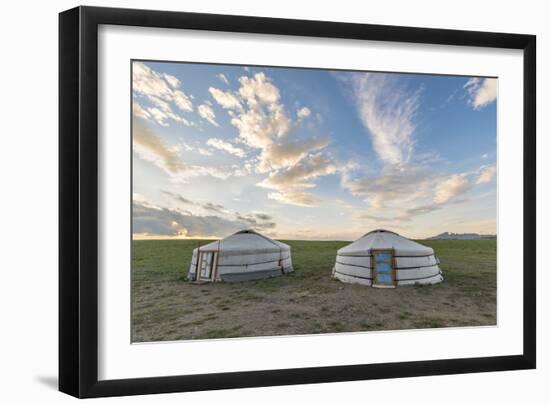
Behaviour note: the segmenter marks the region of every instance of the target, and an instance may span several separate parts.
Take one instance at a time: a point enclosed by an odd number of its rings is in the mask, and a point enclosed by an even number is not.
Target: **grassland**
[[[422,241],[425,245],[433,247],[440,259],[445,281],[439,285],[377,289],[358,285],[344,284],[331,278],[331,272],[337,249],[349,243],[333,241],[284,241],[292,247],[294,273],[281,277],[235,284],[222,283],[198,285],[189,284],[185,280],[193,248],[197,247],[197,240],[151,241],[134,241],[132,263],[132,338],[133,342],[322,333],[443,327],[496,325],[496,239],[478,240],[444,240]]]

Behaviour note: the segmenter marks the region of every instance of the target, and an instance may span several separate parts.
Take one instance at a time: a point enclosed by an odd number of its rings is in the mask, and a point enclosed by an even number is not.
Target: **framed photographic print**
[[[60,13],[60,332],[59,389],[78,398],[523,369],[535,368],[535,249],[535,36],[524,35],[156,11],[80,7]]]

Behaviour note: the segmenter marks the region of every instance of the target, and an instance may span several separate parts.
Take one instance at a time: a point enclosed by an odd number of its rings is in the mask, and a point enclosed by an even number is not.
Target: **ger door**
[[[200,252],[199,261],[199,273],[197,279],[199,281],[213,281],[214,270],[213,272],[214,266],[215,260],[214,260],[216,252]]]
[[[395,287],[394,255],[392,250],[371,250],[373,266],[372,283],[372,287],[385,288],[391,288]]]

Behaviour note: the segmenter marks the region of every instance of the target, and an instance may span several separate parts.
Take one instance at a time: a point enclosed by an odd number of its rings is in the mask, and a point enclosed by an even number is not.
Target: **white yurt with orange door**
[[[219,281],[230,282],[237,282],[279,276],[293,271],[290,246],[286,244],[272,239],[253,230],[242,230],[225,238],[194,249],[188,275],[188,280],[196,282],[215,282]]]

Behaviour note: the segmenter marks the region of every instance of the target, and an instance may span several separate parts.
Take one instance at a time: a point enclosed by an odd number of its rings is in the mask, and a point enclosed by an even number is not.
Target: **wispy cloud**
[[[313,195],[307,192],[299,190],[298,191],[286,190],[282,190],[278,192],[272,192],[268,194],[268,198],[282,203],[296,206],[305,207],[309,207],[317,205],[320,200]]]
[[[428,176],[429,174],[423,167],[411,165],[405,170],[391,166],[386,168],[379,175],[358,174],[354,176],[354,170],[346,171],[342,177],[342,184],[344,188],[349,190],[353,196],[367,196],[367,201],[372,208],[379,209],[386,207],[388,203],[401,202],[407,202],[425,196],[431,187],[431,182]]]
[[[213,125],[217,127],[219,127],[219,125],[216,121],[216,117],[214,112],[210,105],[206,104],[200,104],[198,108],[198,112],[201,117],[205,119]]]
[[[179,143],[178,145],[173,147],[179,152],[183,151],[190,152],[198,152],[200,155],[205,156],[212,156],[213,154],[213,150],[199,146],[195,146],[185,143]]]
[[[420,89],[408,89],[399,83],[394,75],[374,73],[357,73],[349,82],[353,87],[353,94],[360,119],[370,136],[373,147],[382,164],[381,173],[375,174],[362,172],[356,168],[345,171],[342,176],[342,186],[353,195],[365,197],[367,207],[358,217],[381,223],[392,223],[406,222],[417,216],[424,215],[443,209],[450,204],[465,202],[465,196],[475,185],[491,180],[494,173],[490,167],[471,172],[454,173],[443,175],[433,171],[432,165],[442,159],[439,155],[428,152],[416,155],[415,150],[416,139],[415,134],[416,128],[415,119],[420,107]],[[491,84],[473,80],[468,85],[476,106],[488,102]]]
[[[138,122],[135,121],[133,125],[133,150],[143,159],[155,165],[163,170],[171,176],[176,176],[192,168],[181,161],[177,154],[177,150],[167,145],[163,142],[150,130]]]
[[[171,86],[164,76],[148,67],[147,65],[141,62],[134,62],[132,67],[133,73],[133,91],[144,96],[154,96],[163,99],[171,99],[173,94],[173,90]]]
[[[482,184],[490,182],[494,177],[496,174],[496,166],[492,165],[490,166],[483,166],[480,168],[479,175],[476,182],[478,184]]]
[[[335,162],[330,157],[325,154],[320,152],[307,159],[303,159],[288,169],[283,171],[274,171],[265,179],[259,185],[263,187],[281,190],[291,188],[311,188],[315,187],[314,180],[318,177],[335,173],[337,169]]]
[[[343,176],[342,185],[354,195],[365,197],[369,207],[358,216],[380,222],[399,221],[410,221],[413,217],[428,214],[434,211],[444,209],[447,205],[465,202],[469,191],[476,185],[490,180],[494,174],[491,168],[482,166],[479,170],[456,174],[440,175],[430,172],[429,168],[408,166],[406,173],[398,170],[387,169],[379,176],[353,178],[347,173]]]
[[[174,113],[169,103],[159,98],[154,96],[150,96],[149,99],[154,105],[153,107],[149,107],[147,110],[154,119],[158,124],[165,127],[169,126],[168,121],[170,119],[176,122],[185,124],[187,126],[191,126],[191,124],[188,120],[181,116]]]
[[[439,205],[446,203],[454,198],[458,195],[462,194],[468,190],[471,186],[471,180],[468,179],[466,175],[462,174],[454,174],[437,183],[435,187],[434,198],[434,202]]]
[[[151,113],[146,110],[135,100],[133,100],[132,107],[133,112],[133,116],[136,117],[141,118],[145,120],[150,120],[151,118]]]
[[[227,78],[223,73],[219,73],[217,76],[222,82],[228,85],[229,83],[228,79]]]
[[[178,202],[185,204],[194,205],[195,203],[189,199],[182,196],[182,195],[174,193],[169,191],[163,190],[160,192],[172,198]],[[134,197],[133,200],[136,201],[143,201],[143,198],[136,199],[138,198]]]
[[[382,161],[387,164],[397,165],[409,162],[414,146],[413,134],[415,129],[414,118],[419,106],[419,91],[410,91],[398,85],[397,80],[392,75],[376,73],[358,73],[353,76],[354,95],[356,99],[359,116],[363,124],[367,128],[372,140],[374,149]]]
[[[232,93],[228,91],[227,92],[213,87],[209,87],[209,92],[214,99],[222,108],[227,109],[233,109],[242,110],[242,106],[240,101],[238,97]]]
[[[249,227],[254,228],[260,230],[272,229],[276,227],[276,223],[273,221],[273,216],[260,212],[253,212],[249,214],[241,214],[237,212],[235,215],[236,219],[249,225]]]
[[[303,159],[307,154],[318,150],[323,149],[329,145],[330,141],[328,137],[317,138],[313,137],[305,140],[290,140],[280,143],[274,143],[267,146],[263,149],[259,159],[259,163],[258,167],[261,172],[266,172],[294,166]]]
[[[175,76],[165,73],[163,75],[164,78],[173,89],[178,89],[181,83],[179,79],[178,80]]]
[[[270,189],[276,190],[279,192],[271,193],[267,196],[271,199],[300,206],[313,206],[320,200],[304,190],[315,188],[315,181],[318,177],[333,174],[337,172],[337,166],[333,159],[324,153],[320,152],[299,161],[294,165],[283,171],[274,171],[268,177],[258,184],[259,186]]]
[[[244,171],[237,166],[224,166],[220,167],[216,166],[192,165],[185,163],[180,159],[179,154],[182,146],[191,147],[187,145],[169,145],[165,143],[149,128],[145,126],[139,121],[134,121],[133,126],[133,151],[142,159],[153,164],[165,172],[173,181],[180,182],[186,182],[190,177],[209,176],[221,179],[226,179],[232,176],[240,176],[244,175]]]
[[[135,116],[154,121],[162,126],[168,126],[170,120],[189,126],[193,125],[189,120],[173,110],[172,104],[182,112],[189,112],[193,111],[193,104],[190,97],[180,89],[181,82],[175,77],[166,73],[162,74],[155,71],[145,64],[141,62],[134,62],[132,69],[133,72],[132,85],[133,92],[135,97],[143,97],[154,105],[145,108],[134,99],[134,105],[138,105],[133,110]]]
[[[497,79],[489,78],[482,79],[484,78],[473,77],[475,78],[470,78],[464,86],[469,95],[469,103],[476,111],[494,102],[497,98]]]
[[[245,157],[246,153],[243,149],[236,147],[232,144],[222,139],[216,138],[210,138],[207,142],[208,145],[217,149],[221,150],[238,157]]]
[[[208,202],[202,205],[202,206],[204,209],[220,213],[224,213],[225,211],[225,209],[223,205],[219,204],[215,204]]]
[[[225,213],[227,210],[223,205],[210,202],[196,202],[184,197],[178,193],[176,193],[164,190],[161,190],[161,193],[168,196],[175,201],[181,204],[187,205],[191,205],[202,208],[207,211],[213,211],[219,213]]]

